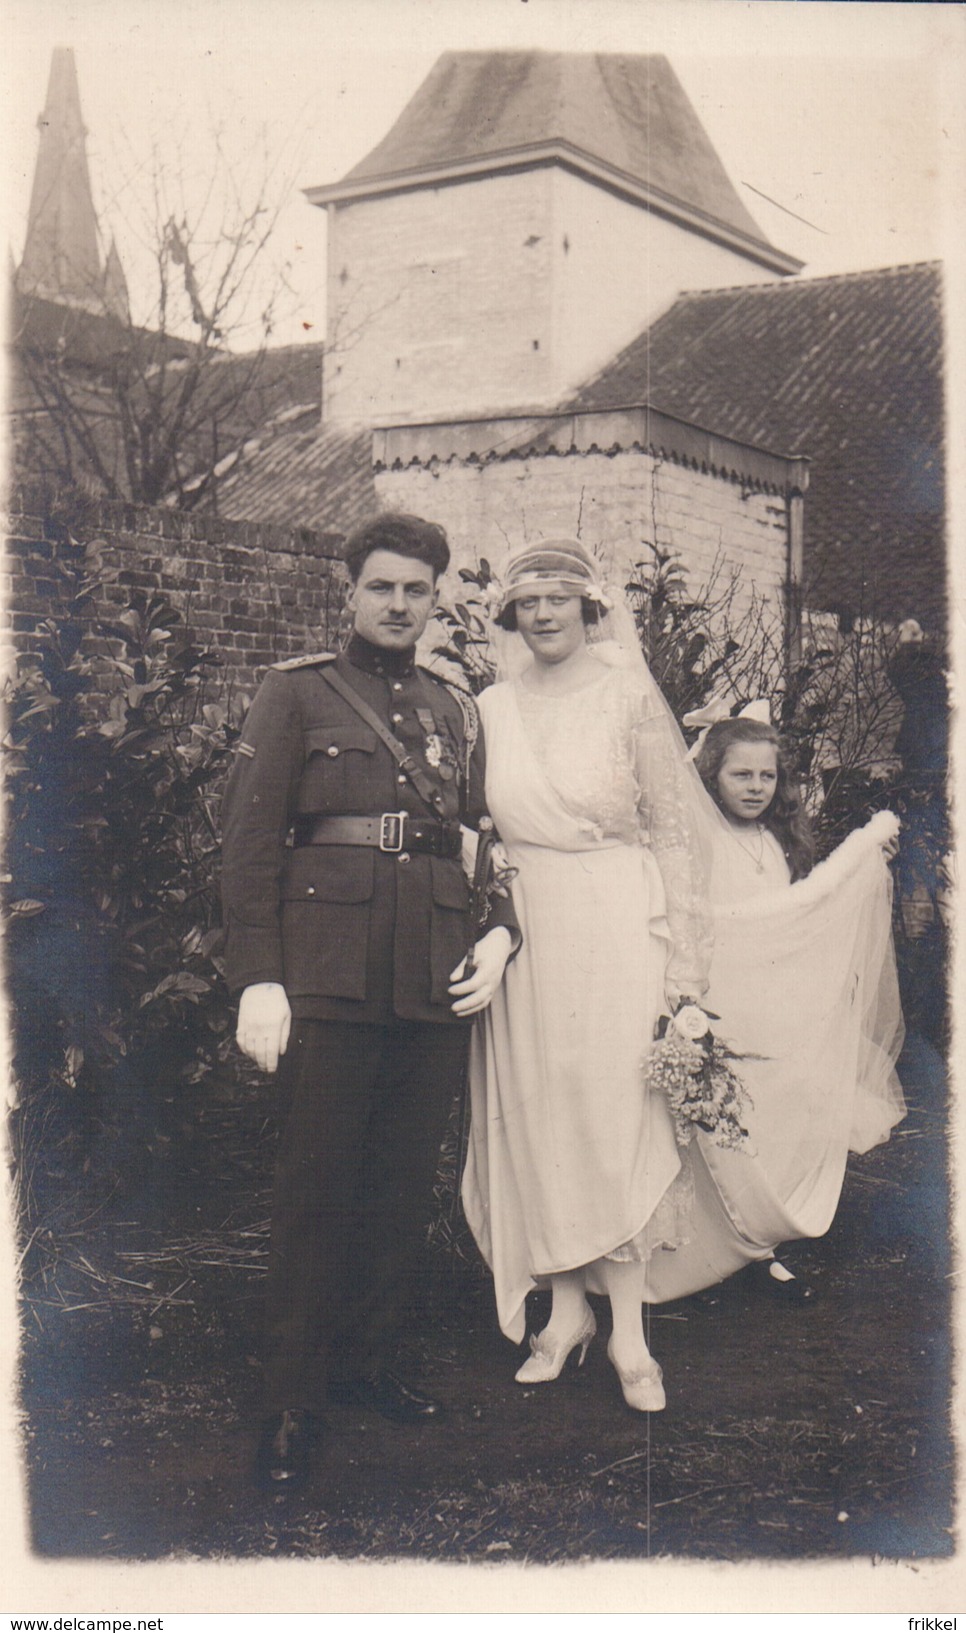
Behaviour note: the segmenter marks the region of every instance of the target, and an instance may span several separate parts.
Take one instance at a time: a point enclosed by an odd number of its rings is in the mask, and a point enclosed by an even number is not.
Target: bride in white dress
[[[506,566],[500,622],[530,662],[480,698],[487,743],[487,799],[516,876],[512,889],[524,943],[472,1041],[471,1130],[462,1190],[467,1219],[494,1277],[499,1322],[509,1339],[523,1341],[527,1292],[549,1284],[553,1311],[516,1376],[522,1384],[553,1380],[575,1348],[582,1359],[597,1329],[587,1291],[608,1295],[614,1324],[607,1350],[629,1407],[654,1412],[666,1404],[661,1372],[646,1343],[642,1308],[710,1285],[791,1237],[826,1230],[837,1200],[847,1150],[876,1143],[901,1113],[891,1072],[897,1033],[879,998],[883,948],[881,845],[855,836],[803,883],[714,912],[710,874],[727,836],[724,819],[708,797],[638,649],[595,638],[614,621],[593,560],[577,542],[561,539],[520,550]],[[710,984],[717,1031],[744,1052],[770,1055],[755,1066],[753,1145],[725,1151],[701,1136],[681,1150],[664,1097],[646,1088],[642,1069],[658,1017],[686,996],[701,1002]]]
[[[549,1278],[553,1294],[551,1319],[517,1376],[522,1383],[555,1378],[573,1347],[585,1352],[596,1326],[585,1295],[588,1286],[608,1293],[614,1322],[608,1351],[629,1403],[644,1411],[664,1406],[661,1374],[645,1343],[642,1317],[643,1265],[656,1247],[684,1241],[688,1195],[675,1186],[682,1164],[666,1104],[643,1091],[641,1068],[659,1015],[671,999],[704,993],[711,949],[707,874],[692,813],[701,790],[658,691],[644,670],[610,664],[586,636],[609,606],[589,556],[571,540],[519,552],[505,572],[504,626],[517,630],[534,661],[514,679],[487,690],[480,700],[488,748],[487,801],[517,876],[512,889],[524,946],[473,1045],[471,1137],[462,1193],[467,1217],[494,1275],[500,1327],[518,1343],[524,1337],[526,1292]]]

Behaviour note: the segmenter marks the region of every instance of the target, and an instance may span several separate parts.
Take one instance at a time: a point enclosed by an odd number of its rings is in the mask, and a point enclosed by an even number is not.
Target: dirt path
[[[913,1038],[902,1063],[910,1114],[889,1146],[852,1162],[837,1222],[825,1240],[799,1245],[788,1257],[817,1290],[805,1308],[779,1305],[743,1278],[652,1314],[652,1347],[665,1368],[668,1411],[650,1419],[626,1411],[599,1336],[582,1371],[530,1391],[513,1384],[516,1351],[496,1331],[485,1287],[446,1305],[436,1294],[434,1326],[409,1345],[411,1366],[448,1404],[446,1422],[416,1431],[396,1428],[349,1408],[330,1408],[327,1448],[313,1488],[292,1501],[260,1497],[248,1481],[259,1372],[255,1362],[259,1277],[251,1268],[203,1265],[197,1252],[148,1275],[160,1295],[192,1301],[100,1307],[57,1316],[41,1303],[26,1328],[24,1367],[35,1548],[46,1556],[138,1558],[284,1555],[538,1561],[682,1556],[694,1558],[935,1557],[951,1554],[953,1469],[948,1422],[950,1363],[945,1101],[940,1062],[927,1043]]]

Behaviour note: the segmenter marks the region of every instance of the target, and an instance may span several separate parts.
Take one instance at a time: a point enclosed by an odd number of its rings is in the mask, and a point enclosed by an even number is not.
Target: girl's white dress
[[[881,848],[899,826],[891,813],[882,813],[852,835],[805,879],[793,885],[778,842],[768,834],[760,874],[756,866],[758,848],[722,825],[715,833],[712,878],[715,942],[706,1007],[720,1017],[714,1030],[747,1058],[735,1063],[751,1097],[746,1120],[750,1138],[748,1150],[722,1149],[701,1133],[690,1146],[695,1191],[688,1241],[673,1255],[655,1255],[649,1267],[648,1298],[665,1301],[713,1284],[785,1241],[825,1234],[835,1216],[850,1151],[861,1153],[886,1140],[906,1111],[895,1067],[904,1036],[891,931],[891,877]]]
[[[863,1149],[886,1137],[903,1108],[892,1070],[900,1022],[890,982],[888,880],[878,838],[856,835],[802,884],[789,887],[780,849],[768,847],[767,878],[715,822],[711,898],[703,839],[689,823],[680,752],[667,721],[632,671],[603,667],[587,689],[560,697],[530,691],[521,679],[493,686],[479,700],[487,739],[487,801],[508,852],[523,945],[473,1038],[471,1053],[471,1133],[462,1190],[467,1219],[494,1276],[499,1325],[516,1342],[525,1336],[525,1294],[552,1274],[608,1256],[639,1261],[642,1301],[670,1300],[711,1284],[784,1240],[825,1231],[835,1211],[848,1148]],[[754,1152],[720,1150],[701,1135],[682,1153],[663,1097],[645,1090],[642,1069],[668,982],[690,991],[709,973],[708,1007],[722,1017],[716,1029],[740,1050],[769,1057],[738,1066],[754,1098],[750,1126]]]

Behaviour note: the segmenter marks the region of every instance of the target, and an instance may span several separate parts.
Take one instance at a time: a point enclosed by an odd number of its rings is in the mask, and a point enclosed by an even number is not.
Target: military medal
[[[447,747],[438,731],[435,718],[431,711],[424,708],[416,708],[417,718],[424,734],[424,756],[427,764],[445,780],[450,780],[455,773],[455,768],[448,762]]]

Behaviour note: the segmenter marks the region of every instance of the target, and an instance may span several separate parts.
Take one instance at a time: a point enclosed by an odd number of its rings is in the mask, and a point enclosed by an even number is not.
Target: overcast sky
[[[788,0],[366,0],[113,0],[5,0],[3,94],[7,133],[7,233],[15,260],[20,254],[52,47],[75,48],[96,203],[106,229],[115,233],[136,299],[144,271],[143,207],[155,152],[168,177],[180,177],[190,206],[211,174],[211,131],[217,127],[240,189],[252,191],[265,169],[262,132],[266,130],[271,195],[283,206],[263,276],[274,284],[276,266],[291,264],[291,288],[276,341],[324,336],[325,214],[305,203],[299,188],[338,179],[382,137],[443,50],[461,47],[661,52],[669,57],[745,204],[771,242],[806,262],[808,276],[942,257],[947,246],[952,200],[961,181],[964,11],[960,5],[803,3]],[[239,338],[256,345],[255,329]]]

